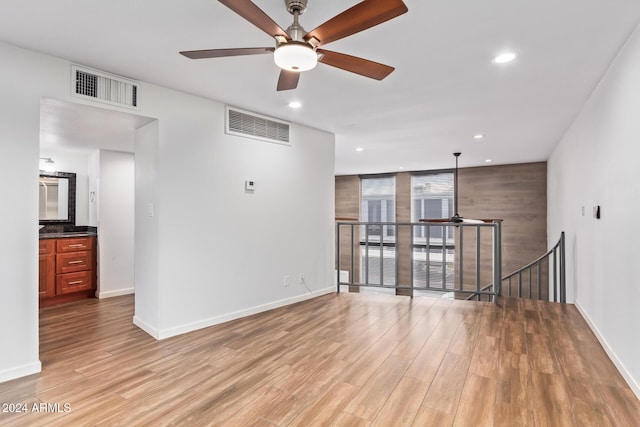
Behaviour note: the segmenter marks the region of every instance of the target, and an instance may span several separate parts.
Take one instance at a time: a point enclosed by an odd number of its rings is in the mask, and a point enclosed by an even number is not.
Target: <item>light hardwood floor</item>
[[[41,403],[70,407],[70,412],[0,414],[0,425],[23,426],[127,425],[306,426],[636,426],[640,425],[640,403],[620,376],[574,306],[505,298],[500,305],[432,298],[340,293],[327,296],[158,342],[132,325],[133,298],[129,296],[99,301],[95,299],[40,311],[42,374],[0,384],[0,403],[26,405],[29,411]]]

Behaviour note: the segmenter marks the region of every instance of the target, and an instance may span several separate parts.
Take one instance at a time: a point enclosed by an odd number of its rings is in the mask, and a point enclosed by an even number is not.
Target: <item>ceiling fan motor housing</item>
[[[296,11],[300,16],[306,10],[307,6],[307,0],[285,0],[286,7],[289,13],[293,15]]]

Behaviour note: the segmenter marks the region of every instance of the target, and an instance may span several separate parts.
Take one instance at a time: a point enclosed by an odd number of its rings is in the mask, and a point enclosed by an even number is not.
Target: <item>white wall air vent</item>
[[[286,122],[227,106],[226,109],[226,123],[225,130],[227,134],[245,137],[282,144],[290,144],[290,124]]]
[[[111,75],[93,70],[72,65],[71,70],[71,80],[72,92],[74,95],[100,102],[131,108],[138,108],[137,85],[135,82],[129,81],[118,76]]]

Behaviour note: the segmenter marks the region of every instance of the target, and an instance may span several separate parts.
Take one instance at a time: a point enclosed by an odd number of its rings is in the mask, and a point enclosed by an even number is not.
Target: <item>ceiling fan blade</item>
[[[289,90],[294,89],[297,87],[300,75],[300,72],[294,72],[286,70],[281,70],[277,86],[277,91]]]
[[[241,48],[219,49],[198,50],[188,51],[181,51],[180,54],[191,59],[200,59],[224,57],[234,56],[253,55],[271,53],[276,49],[269,47],[262,47],[260,48]]]
[[[398,16],[408,11],[407,7],[402,0],[365,0],[322,24],[318,27],[308,33],[304,38],[308,41],[312,36],[319,40],[321,44],[326,44],[351,35],[382,23]]]
[[[268,34],[273,37],[277,35],[282,36],[289,40],[290,36],[275,22],[263,11],[250,0],[218,0],[223,4],[254,25]]]
[[[319,62],[370,78],[378,80],[382,80],[396,69],[393,67],[389,66],[361,58],[322,49],[317,49],[317,52],[321,54],[319,57]]]

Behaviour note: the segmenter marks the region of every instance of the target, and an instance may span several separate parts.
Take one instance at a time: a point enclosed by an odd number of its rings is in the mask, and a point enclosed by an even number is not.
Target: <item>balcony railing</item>
[[[366,287],[395,289],[399,293],[413,296],[416,291],[454,292],[495,300],[501,289],[487,289],[485,283],[500,283],[501,271],[501,220],[484,220],[472,223],[443,220],[422,220],[416,223],[360,222],[337,218],[337,290],[346,285],[352,288]],[[491,246],[490,256],[480,249],[488,244]],[[467,236],[471,236],[471,249]]]

